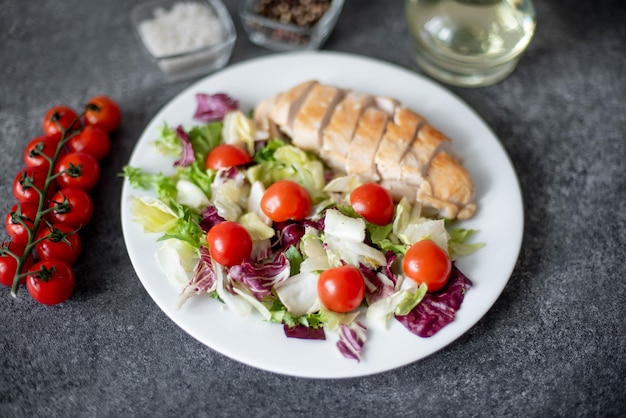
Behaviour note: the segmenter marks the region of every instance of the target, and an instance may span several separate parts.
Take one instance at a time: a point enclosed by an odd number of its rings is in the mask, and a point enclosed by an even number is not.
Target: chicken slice
[[[344,91],[334,87],[320,84],[316,84],[307,96],[294,118],[292,131],[289,135],[295,145],[305,150],[315,151],[319,152],[322,140],[322,133],[328,122],[337,103],[345,93]]]
[[[350,143],[357,126],[358,121],[364,109],[373,103],[372,96],[354,92],[348,92],[340,102],[336,106],[328,124],[324,130],[322,137],[322,146],[320,151],[320,155],[332,169],[344,172],[346,169],[346,159],[348,154]]]
[[[450,140],[442,133],[426,122],[421,126],[406,153],[399,163],[403,167],[400,180],[413,184],[420,184],[427,170],[434,155],[441,149],[449,147]]]
[[[357,175],[366,181],[379,181],[380,177],[377,172],[374,162],[374,158],[378,149],[378,146],[384,133],[389,117],[386,112],[377,107],[368,107],[363,113],[360,118],[352,140],[350,144],[346,162],[346,172],[349,174]]]
[[[309,94],[313,87],[317,86],[319,84],[316,80],[311,80],[299,84],[284,92],[276,97],[270,116],[272,120],[276,125],[280,126],[282,131],[288,134],[291,129],[295,115],[296,115],[304,101]]]
[[[402,106],[398,106],[395,110],[393,118],[387,124],[386,131],[382,138],[374,160],[377,170],[384,179],[389,180],[400,180],[402,175],[403,167],[400,162],[414,139],[419,127],[424,121],[423,117]]]
[[[476,206],[473,202],[474,190],[470,175],[460,163],[446,151],[440,151],[432,160],[423,181],[420,185],[417,192],[417,200],[437,210],[440,217],[451,219],[457,218],[466,220],[474,214]]]

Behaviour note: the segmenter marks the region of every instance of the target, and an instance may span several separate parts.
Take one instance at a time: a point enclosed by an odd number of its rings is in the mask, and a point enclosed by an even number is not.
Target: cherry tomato
[[[361,274],[358,268],[348,265],[329,269],[322,272],[317,283],[317,290],[321,303],[328,309],[335,312],[349,312],[354,310],[359,307],[364,297],[365,285]]]
[[[14,242],[2,244],[2,249],[0,249],[0,283],[10,287],[13,285],[13,281],[15,277],[18,263],[16,258],[8,254],[3,253],[4,249],[7,249],[19,257],[20,257],[24,254],[25,244]],[[27,271],[33,264],[33,258],[30,254],[26,259],[21,270],[23,272]],[[21,278],[20,283],[24,283],[25,278]]]
[[[229,168],[245,164],[251,161],[251,158],[246,151],[239,147],[229,144],[221,144],[212,149],[207,158],[205,165],[207,169],[217,170],[223,168]]]
[[[67,146],[70,152],[83,152],[92,156],[97,160],[102,160],[109,154],[111,147],[111,143],[108,132],[97,126],[88,125],[82,129],[80,133],[69,140]]]
[[[426,283],[429,292],[435,292],[441,289],[447,282],[449,278],[451,270],[451,262],[447,253],[431,240],[416,241],[405,254],[402,265],[405,275],[419,284]]]
[[[88,154],[80,152],[73,152],[64,156],[58,160],[55,172],[60,174],[57,178],[57,182],[61,188],[68,187],[74,187],[89,191],[98,183],[100,175],[100,168],[96,159],[92,156]],[[78,174],[74,178],[72,174]]]
[[[26,203],[30,203],[39,204],[40,196],[37,189],[41,192],[43,192],[47,175],[47,171],[40,167],[27,167],[19,172],[14,179],[12,191],[15,197],[19,202]]]
[[[7,214],[5,218],[5,226],[8,234],[11,238],[11,242],[20,243],[26,245],[29,237],[27,228],[32,228],[38,209],[38,205],[33,203],[20,203],[18,204],[14,204],[11,209]],[[21,219],[25,225],[17,221]]]
[[[217,224],[210,229],[207,235],[207,240],[209,247],[211,257],[218,263],[227,267],[240,264],[245,259],[250,257],[252,250],[252,240],[247,230],[236,222],[226,221]]]
[[[50,228],[43,229],[37,236],[38,242],[35,246],[39,260],[61,260],[71,266],[79,259],[82,249],[82,242],[80,237],[74,228],[68,225],[60,224],[55,224]]]
[[[265,192],[260,203],[261,208],[264,214],[274,222],[283,222],[289,220],[303,220],[310,214],[312,207],[312,201],[307,190],[297,183],[289,180],[280,180],[269,187]]]
[[[62,130],[74,129],[79,129],[81,125],[77,113],[70,107],[62,105],[55,106],[48,110],[43,119],[43,132],[47,135],[53,135],[58,133],[62,133]]]
[[[47,214],[47,219],[53,223],[57,223],[66,224],[76,229],[84,226],[88,224],[93,216],[94,206],[93,202],[88,193],[81,189],[73,187],[64,188],[56,192],[51,198],[48,205],[49,208],[57,208]]]
[[[355,212],[364,218],[368,222],[381,226],[389,224],[393,221],[394,211],[394,203],[391,194],[383,187],[375,183],[366,183],[353,190],[350,195],[350,202]]]
[[[29,293],[37,302],[47,305],[55,305],[65,301],[72,295],[75,285],[75,274],[72,268],[62,261],[58,260],[49,260],[45,261],[41,261],[32,266],[26,279],[26,286]]]
[[[84,116],[85,124],[99,127],[110,133],[118,129],[121,122],[121,112],[117,103],[109,97],[103,96],[97,96],[90,99],[85,108]]]
[[[47,170],[49,166],[49,162],[43,155],[47,156],[48,158],[52,158],[56,152],[62,136],[59,132],[50,136],[43,136],[32,139],[27,145],[24,151],[24,155],[23,156],[26,167],[40,167]]]

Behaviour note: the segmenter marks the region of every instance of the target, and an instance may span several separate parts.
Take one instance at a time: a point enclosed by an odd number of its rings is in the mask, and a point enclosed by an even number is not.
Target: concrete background
[[[7,212],[14,201],[10,189],[26,142],[40,133],[41,119],[47,108],[59,103],[80,107],[88,97],[101,93],[114,97],[123,108],[123,127],[114,137],[114,151],[103,163],[102,181],[93,193],[97,213],[84,235],[84,253],[76,269],[80,278],[74,296],[62,306],[45,307],[33,302],[25,291],[14,301],[6,289],[0,289],[0,416],[569,416],[617,416],[626,413],[625,235],[626,231],[626,10],[621,1],[574,2],[563,0],[535,1],[538,24],[535,37],[516,71],[502,83],[481,89],[449,88],[477,111],[501,140],[518,174],[524,196],[525,230],[521,254],[510,281],[496,304],[476,326],[448,347],[423,360],[389,372],[365,378],[324,381],[280,376],[243,365],[207,348],[183,332],[161,312],[142,287],[126,254],[120,227],[120,173],[145,125],[162,106],[194,80],[166,84],[147,60],[133,34],[129,15],[137,0],[1,1],[0,11],[0,205]],[[400,1],[349,0],[325,49],[366,55],[418,71],[411,58],[411,44]],[[231,64],[271,53],[250,43],[235,17],[239,36]],[[228,9],[236,16],[237,1],[227,0]]]

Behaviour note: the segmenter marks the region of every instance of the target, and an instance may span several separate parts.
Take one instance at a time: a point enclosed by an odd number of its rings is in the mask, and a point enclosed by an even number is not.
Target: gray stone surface
[[[165,84],[146,59],[131,31],[129,14],[136,0],[1,1],[0,12],[0,201],[3,212],[12,205],[11,184],[27,140],[39,134],[42,115],[53,104],[64,103],[79,107],[91,95],[106,94],[118,99],[124,114],[123,126],[114,138],[114,152],[103,162],[103,180],[93,194],[96,205],[95,219],[84,233],[84,254],[77,266],[78,286],[70,301],[58,307],[40,307],[24,292],[12,300],[7,289],[0,289],[0,416],[581,416],[617,416],[626,413],[625,237],[626,233],[626,10],[621,1],[576,2],[563,0],[535,1],[539,21],[535,38],[515,73],[502,83],[482,89],[449,88],[483,116],[504,145],[518,174],[524,196],[525,232],[520,258],[508,285],[495,305],[477,325],[447,348],[415,364],[370,377],[325,381],[280,376],[243,365],[215,352],[188,336],[163,314],[143,288],[130,264],[120,231],[120,173],[139,135],[158,110],[192,81]],[[419,71],[412,62],[411,45],[400,1],[348,1],[337,27],[324,49],[368,55]],[[270,53],[248,42],[237,19],[238,38],[231,64]],[[234,14],[238,1],[226,1]]]

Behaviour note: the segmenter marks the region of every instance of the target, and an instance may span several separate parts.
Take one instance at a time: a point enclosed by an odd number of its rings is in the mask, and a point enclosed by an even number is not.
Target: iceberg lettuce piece
[[[250,194],[248,198],[248,205],[247,210],[256,214],[260,219],[260,220],[268,225],[272,225],[272,222],[262,210],[260,204],[261,201],[265,192],[265,187],[262,182],[258,181],[252,183],[250,190]]]
[[[360,263],[363,263],[370,267],[375,268],[386,265],[386,257],[381,251],[369,245],[364,242],[366,234],[366,222],[361,218],[352,218],[343,214],[335,209],[326,210],[324,229],[326,249],[331,266],[339,266],[344,262],[358,268]]]
[[[246,150],[249,155],[254,155],[255,147],[256,128],[252,120],[239,110],[227,112],[223,120],[222,137],[224,143],[238,146]]]
[[[177,195],[176,199],[179,203],[187,206],[199,212],[209,206],[210,202],[203,190],[193,183],[189,181],[181,179],[176,183]]]
[[[275,286],[276,293],[282,303],[292,315],[296,317],[316,312],[320,309],[320,304],[317,292],[317,287],[318,275],[310,272],[302,272],[292,276]]]
[[[253,241],[259,241],[272,238],[275,234],[275,230],[262,221],[259,217],[255,212],[248,212],[239,217],[238,223],[246,229],[250,235]]]
[[[427,287],[424,283],[417,287],[403,288],[386,297],[377,300],[368,306],[366,315],[368,319],[374,320],[386,325],[388,321],[395,315],[407,315],[423,298],[427,291]]]
[[[165,232],[176,225],[178,218],[176,214],[170,207],[160,200],[153,197],[147,196],[137,197],[131,196],[131,211],[134,221],[143,226],[145,233]]]
[[[354,218],[344,215],[334,208],[330,210],[326,211],[324,231],[325,235],[330,235],[334,238],[340,240],[345,240],[355,242],[363,242],[365,239],[366,224],[362,218]]]
[[[448,251],[448,247],[449,235],[445,227],[445,221],[442,219],[427,219],[423,218],[418,222],[409,224],[405,228],[398,236],[402,242],[408,245],[411,245],[424,239],[430,239],[434,242],[447,253]]]
[[[240,316],[248,316],[252,310],[252,305],[249,300],[230,290],[232,286],[225,272],[225,268],[214,261],[212,261],[213,269],[216,276],[217,285],[215,290],[220,298],[228,308],[232,310],[236,314]]]
[[[175,239],[169,239],[162,242],[155,255],[158,264],[169,280],[174,284],[178,286],[184,286],[190,281],[189,273],[193,271],[199,260],[198,251],[186,241]]]
[[[259,163],[254,165],[247,170],[247,177],[251,183],[259,180],[266,187],[277,181],[285,179],[294,181],[303,186],[309,193],[314,202],[325,199],[326,195],[322,190],[325,184],[324,169],[322,162],[311,155],[296,147],[275,141],[268,143],[267,150],[263,149],[258,152],[255,156],[255,160]]]
[[[216,208],[219,216],[229,221],[237,221],[243,212],[243,208],[247,206],[247,199],[248,189],[244,184],[245,177],[238,170],[226,169],[217,171],[216,177],[211,187],[212,191],[212,203]]]

